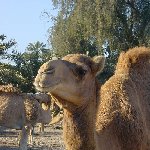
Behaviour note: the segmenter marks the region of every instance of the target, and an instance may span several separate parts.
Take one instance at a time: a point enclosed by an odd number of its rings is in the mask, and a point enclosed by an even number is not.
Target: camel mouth
[[[37,82],[35,80],[34,85],[35,87],[38,91],[43,92],[50,92],[56,89],[60,82],[60,81],[55,82],[47,86],[42,84],[43,83]]]

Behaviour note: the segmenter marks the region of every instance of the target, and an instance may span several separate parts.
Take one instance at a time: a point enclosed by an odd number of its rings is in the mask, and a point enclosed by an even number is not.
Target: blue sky
[[[53,25],[52,21],[47,18],[46,15],[42,16],[44,11],[48,12],[52,15],[56,15],[56,10],[54,10],[52,4],[51,0],[0,0],[0,35],[4,33],[7,37],[7,39],[15,39],[17,43],[17,45],[16,49],[19,51],[23,52],[28,45],[29,43],[33,43],[37,41],[43,42],[43,43],[47,44],[47,48],[48,47],[47,38],[48,40],[48,35],[47,31],[49,27]]]

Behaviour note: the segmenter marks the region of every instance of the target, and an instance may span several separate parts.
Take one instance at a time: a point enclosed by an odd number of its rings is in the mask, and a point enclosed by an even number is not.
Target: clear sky
[[[8,40],[11,39],[15,39],[17,43],[17,50],[23,52],[28,45],[29,43],[33,43],[37,41],[44,42],[42,43],[47,44],[48,35],[47,31],[50,26],[52,26],[52,21],[46,17],[46,15],[43,16],[43,12],[46,11],[46,12],[50,12],[51,15],[56,15],[56,10],[53,10],[53,8],[51,0],[0,0],[0,35],[2,34],[6,35]]]

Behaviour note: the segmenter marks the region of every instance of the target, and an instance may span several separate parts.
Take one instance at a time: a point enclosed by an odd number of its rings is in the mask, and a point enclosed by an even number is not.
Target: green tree
[[[26,50],[22,55],[23,60],[25,60],[24,65],[24,67],[25,65],[27,70],[25,71],[26,73],[28,69],[29,72],[27,73],[30,74],[29,78],[32,78],[30,77],[34,78],[37,73],[38,70],[42,63],[50,59],[51,55],[50,50],[46,48],[46,44],[42,43],[38,41],[34,43],[29,43],[29,44],[26,49]]]
[[[12,39],[8,41],[5,41],[7,37],[3,34],[1,35],[0,36],[0,55],[3,55],[6,51],[6,50],[10,48],[16,44],[15,40],[12,40]]]
[[[39,68],[42,64],[43,63],[49,59],[50,59],[51,55],[50,50],[46,48],[46,45],[38,41],[35,43],[29,43],[24,53],[21,53],[14,50],[11,54],[7,54],[6,57],[9,61],[10,59],[13,65],[5,64],[1,64],[0,75],[1,76],[0,80],[0,84],[8,84],[10,83],[14,85],[14,86],[18,86],[23,92],[35,92],[35,89],[33,85],[33,82]]]
[[[106,66],[104,71],[106,76],[108,77],[112,75],[114,70],[118,55],[119,55],[120,51],[137,46],[150,46],[150,1],[148,0],[101,0],[84,0],[80,1],[70,0],[53,0],[53,3],[56,8],[59,9],[58,16],[54,20],[54,25],[51,31],[50,36],[50,41],[52,45],[53,50],[57,53],[62,56],[68,53],[86,53],[86,51],[89,51],[89,55],[91,56],[99,54],[107,54],[107,59]]]
[[[131,47],[143,45],[148,46],[150,45],[150,1],[148,0],[106,0],[84,0],[80,1],[68,0],[67,1],[61,0],[53,0],[54,6],[59,8],[59,12],[57,18],[55,18],[55,24],[53,28],[51,38],[53,47],[57,50],[61,48],[56,46],[65,45],[64,49],[72,49],[72,42],[75,46],[74,49],[80,49],[80,41],[84,40],[88,41],[94,38],[97,45],[100,49],[106,40],[109,42],[109,46],[111,50],[121,49],[122,50],[126,50]],[[56,43],[57,40],[61,42]]]
[[[10,64],[8,64],[6,59],[5,58],[5,57],[7,54],[8,49],[12,48],[16,43],[15,40],[11,40],[13,39],[6,41],[6,39],[7,37],[3,34],[4,35],[0,35],[0,59],[1,57],[0,62],[1,60],[0,65],[0,84],[12,84],[18,86],[20,88],[21,88],[23,84],[25,87],[26,81],[26,79],[22,77],[21,73],[18,71],[16,67]],[[3,60],[4,58],[5,60],[5,61]]]
[[[0,84],[3,85],[11,84],[19,88],[20,89],[24,89],[28,87],[28,80],[22,76],[22,75],[15,66],[8,64],[4,63],[0,63]]]

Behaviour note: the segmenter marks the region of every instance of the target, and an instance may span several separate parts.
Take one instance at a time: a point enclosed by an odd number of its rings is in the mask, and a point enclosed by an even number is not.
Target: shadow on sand
[[[19,147],[7,146],[5,146],[1,145],[0,148],[0,150],[19,150]],[[49,147],[28,147],[28,150],[54,150]]]
[[[19,150],[19,148],[18,147],[14,147],[10,146],[12,147],[6,146],[2,146],[1,144],[0,149],[1,150]]]

